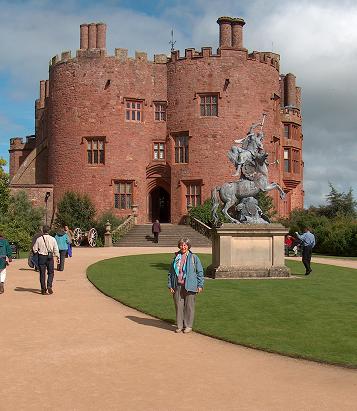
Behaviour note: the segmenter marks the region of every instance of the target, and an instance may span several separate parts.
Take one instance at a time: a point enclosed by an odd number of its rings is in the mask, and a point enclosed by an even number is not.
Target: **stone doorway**
[[[161,187],[157,187],[150,192],[149,197],[149,217],[151,221],[155,221],[157,219],[162,223],[170,223],[170,195],[166,190]]]

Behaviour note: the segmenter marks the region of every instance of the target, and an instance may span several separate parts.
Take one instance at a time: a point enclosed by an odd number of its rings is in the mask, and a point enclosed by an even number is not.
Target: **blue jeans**
[[[39,254],[39,264],[40,278],[41,290],[45,290],[48,288],[52,288],[52,286],[54,275],[54,260],[52,256],[52,258],[48,258],[48,256]],[[47,271],[47,287],[46,284],[46,269]]]

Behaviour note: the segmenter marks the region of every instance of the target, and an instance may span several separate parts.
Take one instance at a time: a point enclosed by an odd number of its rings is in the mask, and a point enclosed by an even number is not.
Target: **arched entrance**
[[[170,195],[166,190],[161,187],[157,187],[150,192],[149,197],[149,216],[152,222],[157,219],[162,223],[166,223],[170,222]]]

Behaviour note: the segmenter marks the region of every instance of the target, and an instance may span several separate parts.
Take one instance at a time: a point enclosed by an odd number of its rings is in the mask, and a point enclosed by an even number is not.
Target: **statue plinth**
[[[285,227],[280,224],[223,224],[220,228],[216,228],[213,233],[212,250],[212,265],[208,267],[206,274],[210,277],[215,278],[253,278],[276,277],[290,277],[290,270],[285,266],[284,257],[284,238],[288,231]]]

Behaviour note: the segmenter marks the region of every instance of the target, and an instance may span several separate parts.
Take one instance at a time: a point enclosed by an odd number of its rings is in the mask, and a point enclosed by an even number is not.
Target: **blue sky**
[[[134,55],[135,50],[146,51],[150,55],[169,52],[170,30],[174,28],[176,47],[182,51],[187,47],[218,46],[218,26],[215,22],[219,16],[226,15],[245,18],[246,24],[244,31],[244,45],[250,50],[274,51],[281,55],[281,73],[293,72],[303,93],[305,185],[305,206],[322,203],[329,190],[328,181],[332,182],[339,190],[347,190],[352,187],[357,197],[356,171],[357,167],[357,118],[355,114],[357,103],[357,83],[355,76],[357,69],[357,3],[350,0],[252,0],[239,2],[235,0],[155,0],[128,0],[84,1],[64,0],[60,2],[49,0],[32,0],[14,1],[0,0],[0,155],[8,160],[8,144],[11,137],[34,134],[34,100],[38,97],[40,80],[48,78],[48,61],[54,55],[66,50],[74,52],[79,46],[79,25],[84,22],[103,21],[108,24],[107,49],[109,54],[113,54],[115,47],[129,48],[129,55]]]

